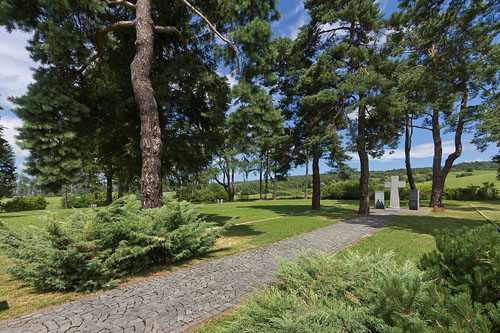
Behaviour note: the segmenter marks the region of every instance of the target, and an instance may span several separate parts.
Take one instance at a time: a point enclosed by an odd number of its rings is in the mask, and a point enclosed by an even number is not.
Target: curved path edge
[[[274,280],[274,274],[277,268],[275,258],[279,256],[291,260],[304,249],[311,249],[315,251],[335,252],[365,236],[395,218],[395,215],[377,215],[373,216],[362,216],[334,224],[244,252],[228,256],[124,287],[118,288],[39,311],[12,320],[0,321],[0,332],[181,332],[225,311]]]

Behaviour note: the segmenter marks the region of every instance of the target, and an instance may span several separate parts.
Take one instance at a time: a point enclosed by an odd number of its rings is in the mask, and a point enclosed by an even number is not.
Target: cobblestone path
[[[36,312],[16,319],[0,322],[0,332],[180,332],[226,310],[239,302],[245,297],[272,281],[276,267],[275,260],[276,256],[292,259],[305,248],[330,252],[334,252],[355,241],[393,219],[392,214],[360,217],[325,227],[252,250],[233,255],[124,287],[115,289]]]

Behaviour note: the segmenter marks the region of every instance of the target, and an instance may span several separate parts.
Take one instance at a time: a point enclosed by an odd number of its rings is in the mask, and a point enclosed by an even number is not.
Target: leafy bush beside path
[[[65,222],[58,222],[52,214],[46,217],[46,226],[41,228],[31,227],[22,236],[12,231],[0,222],[0,249],[15,262],[8,270],[10,274],[33,285],[44,289],[90,291],[113,286],[119,278],[144,270],[152,265],[173,262],[183,259],[201,255],[212,247],[225,228],[209,230],[213,225],[200,218],[199,207],[185,202],[177,202],[170,198],[165,198],[163,207],[155,209],[141,210],[139,201],[134,197],[125,197],[104,208],[94,211],[77,212]]]

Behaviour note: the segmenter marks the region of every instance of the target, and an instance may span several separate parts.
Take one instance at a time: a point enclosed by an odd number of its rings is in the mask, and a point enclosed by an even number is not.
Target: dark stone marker
[[[0,301],[0,311],[4,311],[9,309],[8,302],[6,301]]]
[[[419,194],[419,190],[410,190],[409,195],[409,209],[412,210],[419,210],[420,206]]]
[[[385,208],[384,203],[385,194],[384,191],[375,191],[375,209],[383,209]]]

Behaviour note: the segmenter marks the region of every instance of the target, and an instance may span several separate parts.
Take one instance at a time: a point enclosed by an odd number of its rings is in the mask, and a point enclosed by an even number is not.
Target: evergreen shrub
[[[6,212],[13,212],[33,210],[43,210],[47,208],[48,203],[43,196],[25,196],[21,197],[15,197],[11,200],[1,205],[1,209]]]
[[[26,281],[33,285],[44,289],[90,291],[113,286],[119,278],[144,270],[153,265],[170,263],[203,254],[213,246],[216,240],[227,227],[209,230],[213,225],[200,218],[199,207],[185,202],[178,202],[169,197],[165,197],[163,207],[155,209],[142,210],[139,201],[133,195],[119,199],[109,206],[93,211],[79,211],[64,222],[57,221],[52,214],[46,217],[46,226],[41,228],[33,227],[21,236],[0,223],[0,249],[15,263],[7,270],[12,276]]]
[[[456,293],[465,292],[471,295],[473,301],[483,304],[500,302],[500,234],[494,226],[490,225],[459,231],[451,231],[447,230],[436,236],[436,242],[437,250],[423,256],[418,265],[428,273],[431,278],[441,281]]]
[[[418,267],[409,262],[403,265],[397,264],[392,253],[379,253],[369,256],[362,256],[355,253],[348,253],[344,256],[307,252],[300,254],[296,262],[279,260],[278,282],[253,298],[231,316],[231,320],[223,322],[218,332],[427,332],[500,332],[500,234],[491,226],[483,226],[460,234],[448,232],[437,238],[438,250],[423,256]]]

